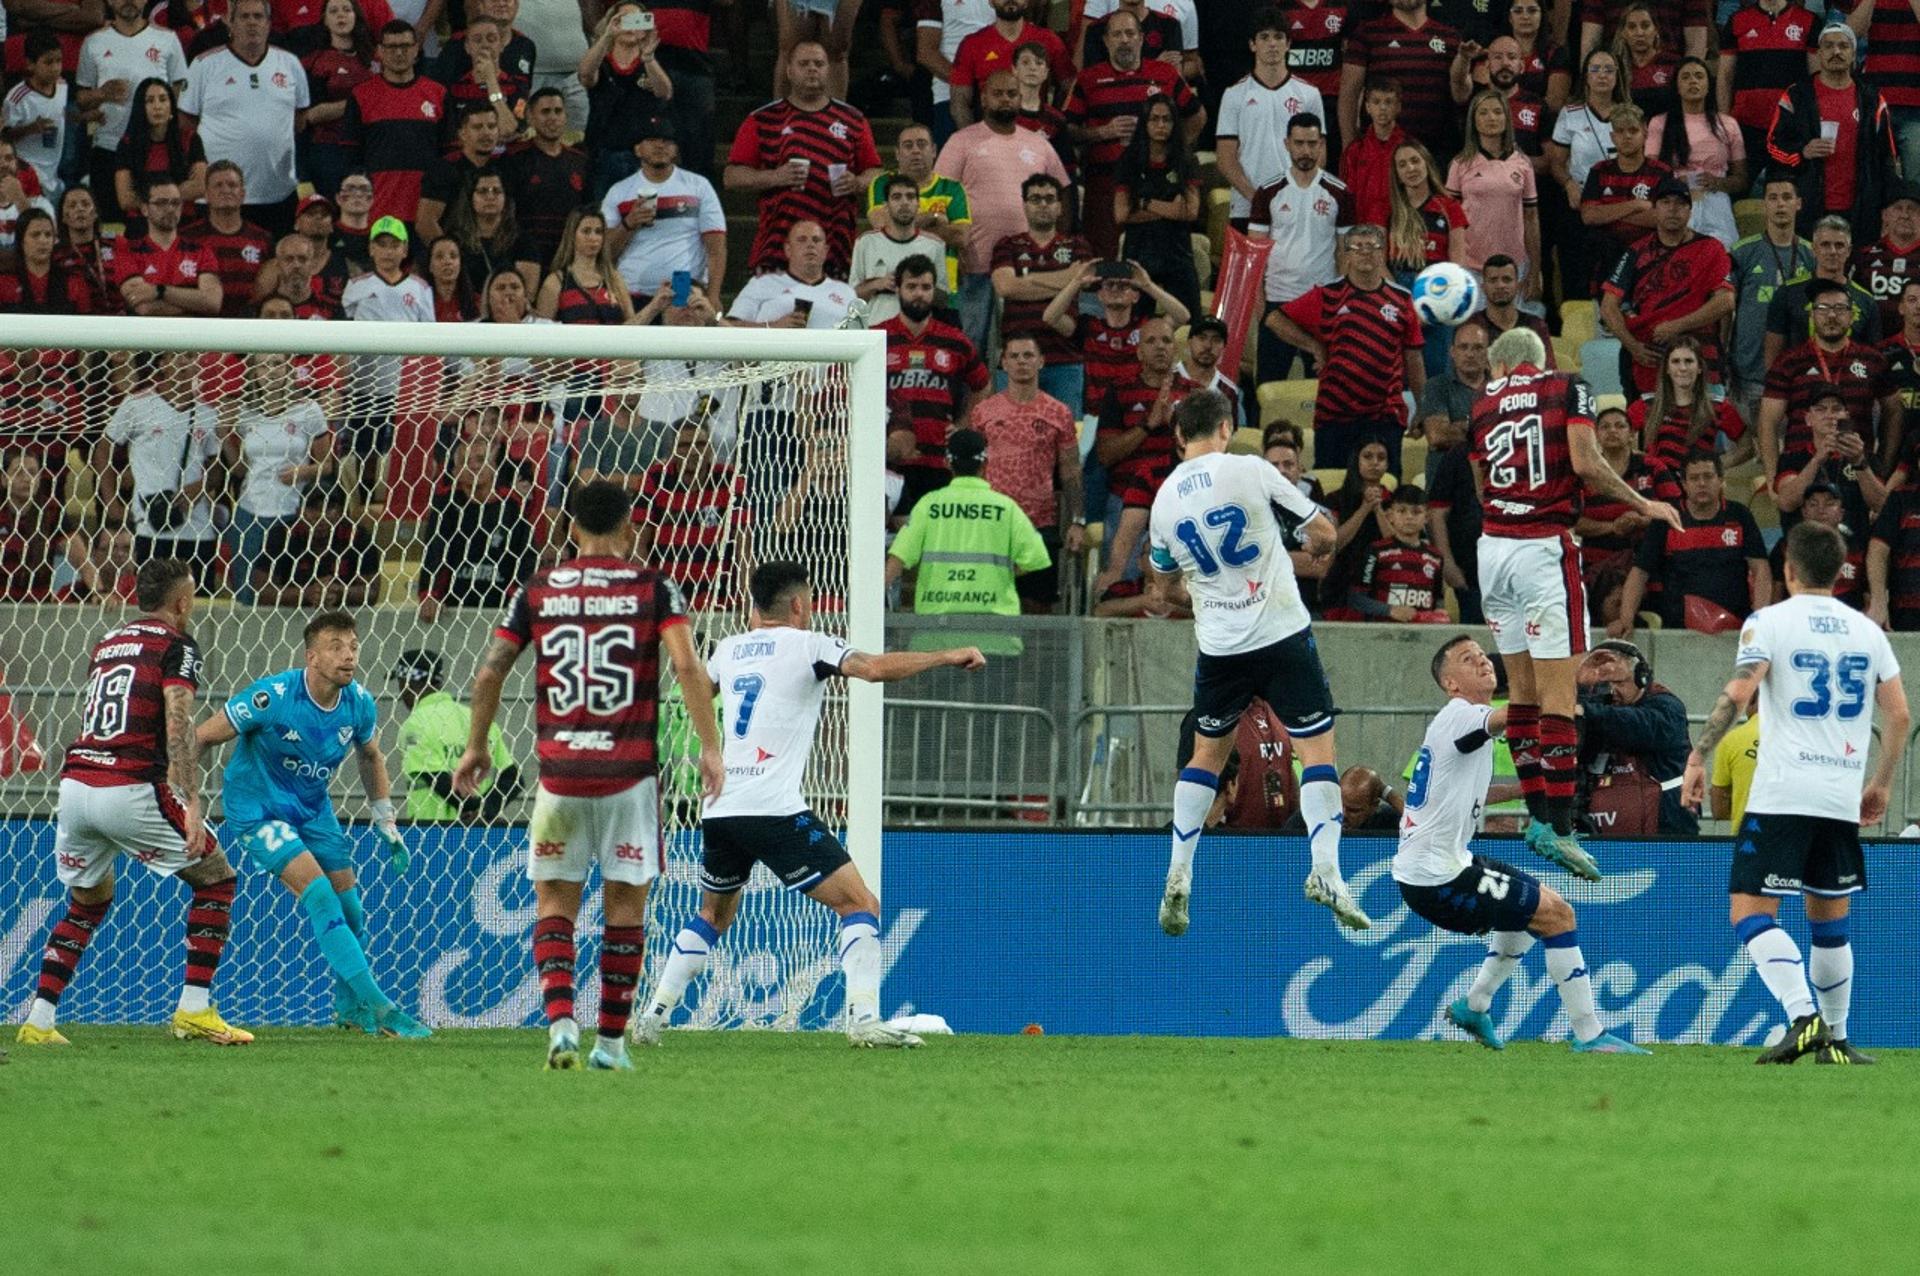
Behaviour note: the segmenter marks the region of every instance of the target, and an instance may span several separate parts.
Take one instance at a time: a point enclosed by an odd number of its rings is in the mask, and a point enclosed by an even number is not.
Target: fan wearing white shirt
[[[636,1043],[657,1045],[677,1005],[734,918],[756,863],[763,865],[790,890],[806,893],[841,917],[840,960],[846,984],[847,1035],[854,1046],[892,1048],[920,1046],[919,1036],[887,1026],[878,1013],[882,966],[877,901],[838,839],[807,804],[801,789],[831,679],[849,677],[877,683],[897,682],[942,667],[979,670],[986,659],[974,646],[931,652],[867,654],[854,650],[835,635],[812,631],[813,595],[809,569],[792,561],[772,561],[755,568],[749,584],[752,608],[749,631],[718,641],[706,667],[721,695],[726,780],[719,796],[706,799],[703,814],[702,896],[699,914],[680,931],[647,1008],[632,1024]]]
[[[740,291],[726,317],[733,326],[794,329],[831,329],[839,326],[857,300],[853,286],[826,276],[827,236],[819,223],[804,219],[793,224],[787,238],[787,269],[757,275]]]
[[[193,116],[209,163],[227,158],[238,164],[245,175],[250,199],[243,212],[246,218],[277,236],[293,231],[296,187],[295,140],[312,100],[306,70],[292,53],[269,45],[268,0],[234,0],[228,16],[230,43],[202,55],[191,64],[179,108],[182,115]]]
[[[90,186],[98,202],[101,222],[117,222],[124,218],[115,193],[116,155],[131,113],[133,88],[147,77],[160,77],[179,88],[187,81],[188,65],[178,34],[147,22],[144,0],[110,0],[110,23],[88,35],[81,46],[74,79],[77,107],[83,112],[99,109],[100,116],[93,132],[89,167]]]
[[[27,33],[23,44],[28,71],[5,95],[3,118],[0,122],[5,138],[14,143],[19,158],[33,167],[47,199],[57,202],[62,186],[58,172],[67,134],[70,92],[62,73],[63,50],[56,36],[47,30],[35,29]]]
[[[904,173],[893,173],[883,180],[885,219],[881,227],[861,234],[855,243],[849,277],[858,295],[866,304],[865,326],[876,327],[901,313],[893,274],[900,263],[912,256],[924,255],[937,262],[944,262],[946,242],[931,233],[917,229],[920,197],[919,183]]]
[[[132,472],[131,508],[136,560],[144,562],[160,556],[192,560],[200,579],[211,580],[217,543],[209,490],[220,490],[209,471],[217,469],[220,450],[215,406],[198,400],[199,356],[191,351],[158,355],[147,381],[115,409],[94,456],[101,474],[99,490],[114,502],[122,490],[121,469]]]
[[[1879,625],[1833,597],[1833,587],[1847,559],[1847,545],[1834,528],[1804,520],[1787,535],[1784,571],[1789,598],[1752,614],[1742,628],[1734,676],[1726,685],[1685,764],[1681,800],[1697,811],[1706,793],[1704,761],[1757,694],[1763,724],[1751,794],[1736,838],[1729,880],[1731,922],[1762,980],[1792,1021],[1784,1038],[1755,1059],[1758,1064],[1790,1064],[1809,1053],[1820,1063],[1858,1064],[1875,1062],[1852,1046],[1847,1033],[1855,962],[1848,931],[1850,896],[1868,885],[1859,833],[1887,816],[1891,784],[1907,742],[1910,716],[1897,658]],[[1776,923],[1781,896],[1803,895],[1813,949],[1805,966],[1797,942]],[[1877,743],[1873,726],[1876,707],[1882,727]],[[1879,750],[1869,773],[1869,754]]]
[[[1221,173],[1231,187],[1230,218],[1244,220],[1250,216],[1253,200],[1261,188],[1279,180],[1288,171],[1290,156],[1286,143],[1289,120],[1307,113],[1326,123],[1327,116],[1322,95],[1317,88],[1288,71],[1291,35],[1283,11],[1272,7],[1260,20],[1249,41],[1256,63],[1251,73],[1227,89],[1221,100],[1217,136],[1217,157]]]
[[[350,509],[357,514],[374,489],[393,442],[393,419],[399,393],[403,361],[400,356],[375,354],[352,356],[348,364],[348,402],[365,405],[365,410],[342,421],[339,444],[342,453],[341,484],[349,494]],[[351,280],[342,291],[341,309],[349,320],[413,322],[436,322],[433,287],[411,271],[407,263],[408,231],[397,217],[378,218],[370,227],[368,252],[374,269]]]
[[[226,536],[231,555],[230,583],[242,605],[254,602],[253,575],[274,527],[289,525],[299,517],[303,489],[319,477],[332,454],[333,442],[325,414],[315,401],[298,396],[290,355],[259,352],[247,363],[247,379],[236,421],[244,477]]]

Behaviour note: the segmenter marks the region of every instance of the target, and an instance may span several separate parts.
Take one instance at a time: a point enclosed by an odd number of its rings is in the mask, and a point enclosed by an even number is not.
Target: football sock
[[[361,940],[364,949],[367,934],[366,915],[358,885],[335,891],[338,898],[349,928],[357,938]]]
[[[1314,871],[1339,876],[1338,850],[1341,832],[1342,810],[1337,773],[1332,765],[1321,765],[1304,767],[1300,787],[1300,809],[1308,831],[1310,856]]]
[[[1196,766],[1181,769],[1174,789],[1170,873],[1182,870],[1190,871],[1199,839],[1203,831],[1206,817],[1216,797],[1219,786],[1219,775]]]
[[[1540,722],[1538,705],[1510,703],[1505,735],[1530,816],[1544,823],[1548,820],[1540,752],[1539,728]]]
[[[206,1009],[210,1004],[210,988],[230,933],[231,909],[237,890],[237,879],[229,879],[223,882],[193,888],[187,915],[185,979],[177,1009],[191,1013]]]
[[[1827,1023],[1831,1036],[1838,1040],[1846,1040],[1854,962],[1854,957],[1848,936],[1847,922],[1845,918],[1832,921],[1811,921],[1811,951],[1808,955],[1808,973],[1822,1017]]]
[[[1534,937],[1526,932],[1496,932],[1491,934],[1485,959],[1466,995],[1469,1008],[1482,1014],[1489,1009],[1493,996],[1511,975],[1523,956],[1535,943]]]
[[[349,987],[361,1004],[381,1008],[392,1004],[371,976],[363,947],[348,925],[337,895],[325,877],[316,877],[300,893],[300,902],[323,955],[335,975]]]
[[[563,1020],[572,1021],[574,1016],[576,947],[575,938],[575,923],[572,918],[555,916],[537,919],[533,931],[533,959],[541,984],[545,1016],[550,1025]]]
[[[603,927],[600,961],[601,990],[598,1031],[603,1043],[617,1044],[622,1041],[631,1013],[644,961],[644,929],[641,925],[617,926],[609,924]]]
[[[1572,818],[1577,772],[1578,735],[1573,719],[1565,715],[1541,714],[1539,727],[1540,753],[1548,821],[1560,836],[1570,835],[1573,830]]]
[[[1600,1035],[1603,1030],[1597,1018],[1593,990],[1584,959],[1578,944],[1576,929],[1542,939],[1548,972],[1554,980],[1563,1005],[1567,1012],[1572,1033],[1577,1040],[1584,1042]]]
[[[36,998],[30,1008],[27,1022],[36,1028],[50,1029],[55,1021],[55,1009],[65,990],[74,977],[86,949],[109,909],[110,901],[98,904],[86,904],[70,899],[65,915],[53,928],[44,951]]]
[[[676,936],[666,965],[658,981],[647,1011],[649,1015],[668,1016],[678,1006],[688,985],[704,968],[711,950],[718,943],[719,933],[705,918],[695,915]]]
[[[848,1024],[878,1017],[882,956],[877,918],[871,913],[859,912],[845,915],[842,920],[839,954],[845,981]]]
[[[1800,949],[1790,935],[1778,927],[1774,919],[1763,915],[1746,917],[1736,925],[1736,934],[1747,950],[1763,982],[1792,1020],[1814,1012],[1814,999],[1808,983]]]

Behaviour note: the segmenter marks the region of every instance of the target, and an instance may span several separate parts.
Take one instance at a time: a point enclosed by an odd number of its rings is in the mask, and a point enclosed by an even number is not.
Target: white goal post
[[[875,331],[616,326],[453,324],[0,315],[0,449],[14,450],[39,427],[98,445],[109,420],[147,380],[188,377],[218,406],[222,442],[232,448],[233,416],[255,391],[255,364],[327,362],[334,380],[324,409],[328,430],[387,411],[429,419],[478,409],[551,419],[555,442],[540,454],[564,469],[573,443],[567,429],[591,416],[648,437],[640,451],[661,465],[688,420],[644,419],[639,405],[654,395],[695,399],[715,452],[745,489],[755,478],[762,437],[784,431],[785,465],[798,438],[836,437],[831,485],[819,483],[811,456],[780,509],[805,509],[815,521],[804,542],[767,530],[767,510],[745,505],[739,538],[719,540],[722,552],[741,551],[695,621],[703,641],[746,621],[746,579],[755,554],[804,557],[816,576],[840,582],[816,621],[864,651],[884,649],[886,338]],[[0,764],[0,848],[13,863],[0,882],[0,979],[8,1009],[31,984],[40,928],[27,916],[55,894],[38,825],[52,821],[54,778],[77,715],[87,647],[133,608],[98,591],[0,605],[0,692],[12,697],[5,711],[32,723],[44,761],[33,775]],[[844,830],[849,853],[875,894],[882,890],[883,697],[879,685],[849,680],[841,722],[825,721],[807,789],[833,805],[820,813]],[[222,579],[198,614],[195,632],[216,674],[202,689],[202,713],[246,681],[297,662],[282,633],[313,604],[260,607]],[[382,738],[393,748],[386,672],[400,649],[446,645],[447,620],[415,614],[411,585],[425,528],[395,533],[391,509],[381,532],[414,540],[387,550],[385,586],[353,609],[371,619],[359,678],[382,698]],[[429,955],[416,975],[429,1016],[445,1022],[514,1023],[533,993],[530,958],[507,974],[520,982],[494,1007],[482,996],[437,1012],[427,993],[459,975],[458,962]],[[163,882],[138,928],[146,960],[172,966],[178,902]],[[714,1022],[795,1027],[802,1008],[756,992]],[[502,948],[490,961],[504,968],[515,905],[480,896],[504,889],[494,882],[476,887],[472,911]],[[221,998],[240,1022],[279,1019],[281,1003],[266,995],[254,1012],[230,985],[255,967],[238,951],[221,975]],[[401,406],[393,386],[401,366],[438,368],[432,390]],[[449,652],[445,688],[463,701],[474,669],[470,645]],[[95,1018],[141,1021],[157,1013],[133,994],[99,1004]],[[655,906],[649,926],[649,979],[656,949],[685,917]],[[830,930],[804,937],[817,950],[807,993],[833,969]],[[333,786],[343,820],[363,814],[357,778]],[[378,953],[408,943],[397,925],[384,933],[376,909],[371,947]],[[428,479],[445,486],[453,450],[435,442]],[[81,994],[115,959],[94,951],[73,992]],[[786,980],[797,957],[760,965],[760,987]],[[73,447],[64,468],[97,481],[85,448]],[[529,732],[516,752],[530,783],[534,763]],[[691,836],[683,786],[676,834]],[[132,865],[119,872],[124,892],[145,875]],[[815,904],[770,902],[779,917]],[[499,820],[500,830],[525,820],[521,805]],[[190,366],[180,355],[198,356],[197,372],[150,371]],[[484,633],[477,611],[461,615],[474,633]],[[223,637],[244,648],[221,659]],[[671,799],[663,742],[663,801]],[[233,551],[221,534],[223,574]],[[388,442],[387,462],[406,450]],[[235,948],[244,940],[237,908]]]

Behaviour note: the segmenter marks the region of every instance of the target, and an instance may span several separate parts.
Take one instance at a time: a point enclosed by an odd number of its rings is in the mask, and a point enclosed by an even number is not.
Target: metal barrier
[[[971,703],[947,700],[889,700],[886,705],[887,756],[882,802],[887,824],[992,824],[1009,822],[1054,823],[1059,816],[1061,790],[1061,745],[1057,723],[1052,713],[1031,706]]]

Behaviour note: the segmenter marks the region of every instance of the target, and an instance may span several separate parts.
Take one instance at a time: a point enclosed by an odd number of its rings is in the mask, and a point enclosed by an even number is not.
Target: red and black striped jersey
[[[1424,226],[1425,264],[1431,264],[1450,260],[1450,233],[1454,230],[1465,230],[1471,225],[1462,204],[1441,192],[1435,191],[1421,206],[1418,211]]]
[[[941,470],[948,468],[945,456],[947,437],[970,393],[985,391],[991,378],[972,343],[960,329],[933,317],[918,337],[912,334],[903,316],[896,316],[876,328],[886,336],[888,399],[903,404],[912,420],[918,454],[915,464]]]
[[[1657,608],[1668,627],[1684,627],[1685,598],[1690,595],[1701,596],[1737,616],[1751,613],[1754,606],[1748,579],[1748,560],[1767,558],[1766,545],[1747,506],[1726,501],[1708,518],[1696,519],[1686,507],[1680,507],[1681,529],[1675,530],[1662,521],[1649,524],[1637,549],[1635,564],[1660,586]]]
[[[1402,395],[1406,385],[1406,351],[1423,346],[1423,332],[1407,291],[1387,281],[1372,289],[1362,289],[1344,279],[1333,284],[1318,286],[1283,306],[1286,315],[1327,347],[1328,359],[1320,374],[1314,417],[1315,426],[1388,417],[1404,422],[1406,411]]]
[[[1778,13],[1770,16],[1756,2],[1741,6],[1723,25],[1720,40],[1720,54],[1735,56],[1732,85],[1732,115],[1747,128],[1765,130],[1770,126],[1776,104],[1786,89],[1807,76],[1807,51],[1816,46],[1820,20],[1799,4],[1789,4]]]
[[[1891,492],[1872,528],[1871,539],[1888,546],[1887,589],[1894,630],[1920,628],[1920,494],[1910,488]]]
[[[665,459],[643,470],[633,514],[651,530],[650,560],[682,585],[694,610],[730,605],[733,597],[732,552],[739,549],[740,520],[745,516],[745,477],[714,464],[704,473]]]
[[[357,145],[375,188],[371,217],[395,216],[410,225],[416,216],[423,176],[439,162],[446,115],[446,89],[428,77],[417,74],[405,84],[394,84],[381,75],[362,82],[348,95],[343,129],[349,144]]]
[[[1883,101],[1891,108],[1920,106],[1920,18],[1907,0],[1860,0],[1860,3],[1872,3],[1870,37],[1863,66],[1864,77],[1878,90]]]
[[[1867,575],[1865,563],[1865,537],[1856,534],[1844,524],[1838,529],[1846,546],[1846,555],[1832,586],[1833,596],[1839,601],[1863,611],[1867,602]],[[1786,537],[1781,537],[1769,553],[1771,575],[1778,588],[1785,589],[1785,575]],[[1891,592],[1894,565],[1890,554],[1888,577]]]
[[[582,557],[539,570],[516,591],[494,636],[535,652],[536,735],[542,787],[564,796],[599,796],[622,791],[658,772],[659,642],[665,629],[687,622],[687,609],[679,587],[663,573],[625,560],[608,557]]]
[[[1725,247],[1717,238],[1688,231],[1683,243],[1669,247],[1653,233],[1628,248],[1616,264],[1603,289],[1620,300],[1627,313],[1627,328],[1639,341],[1651,341],[1655,327],[1693,313],[1706,304],[1717,291],[1733,292],[1731,257]],[[1693,329],[1689,334],[1701,343],[1701,358],[1708,376],[1719,379],[1719,350],[1718,325]]]
[[[810,161],[806,183],[799,187],[779,187],[762,192],[758,206],[758,220],[748,262],[756,274],[786,267],[785,242],[789,228],[799,220],[815,220],[824,227],[828,240],[828,274],[843,279],[850,265],[859,194],[843,197],[832,194],[829,166],[842,165],[854,176],[882,166],[865,114],[839,99],[813,110],[800,108],[785,98],[762,105],[749,115],[736,133],[726,162],[769,171],[797,158]]]
[[[218,276],[218,264],[212,252],[197,240],[184,234],[177,235],[164,249],[149,235],[140,237],[123,236],[116,245],[113,261],[113,283],[116,289],[128,279],[139,275],[155,286],[195,286],[203,274]]]
[[[1874,404],[1894,390],[1886,355],[1875,347],[1849,340],[1838,351],[1827,351],[1811,340],[1784,350],[1769,370],[1762,396],[1785,401],[1788,421],[1780,445],[1779,472],[1796,472],[1813,457],[1812,433],[1804,418],[1815,392],[1837,385],[1846,405],[1850,427],[1866,441],[1869,458],[1876,454]]]
[[[1097,256],[1090,243],[1082,235],[1056,235],[1043,245],[1025,232],[1001,239],[994,247],[991,263],[992,269],[1011,268],[1017,277],[1035,273],[1045,274],[1060,271]],[[1010,299],[1003,302],[1001,321],[1001,341],[1013,336],[1031,336],[1038,341],[1043,358],[1048,365],[1080,362],[1083,356],[1071,337],[1064,336],[1044,322],[1043,316],[1049,302],[1044,299],[1027,301]]]
[[[356,53],[334,49],[329,45],[310,51],[300,57],[308,75],[310,99],[316,105],[344,101],[357,85],[377,75],[377,71]],[[311,126],[308,137],[311,144],[340,145],[346,141],[343,117]]]
[[[549,262],[558,246],[568,216],[585,201],[589,182],[587,154],[578,147],[566,146],[556,155],[549,155],[530,141],[511,148],[498,162],[498,169],[514,205],[519,226],[535,247],[540,262]]]
[[[1342,51],[1351,21],[1351,6],[1338,0],[1326,0],[1311,6],[1296,0],[1283,0],[1279,7],[1288,22],[1289,37],[1288,70],[1320,91],[1325,102],[1331,103],[1337,100],[1341,77]]]
[[[1920,241],[1900,247],[1884,237],[1856,251],[1852,264],[1852,278],[1876,298],[1880,314],[1880,331],[1887,333],[1898,333],[1903,325],[1899,312],[1900,295],[1908,282],[1920,282]]]
[[[1082,353],[1085,369],[1084,412],[1097,418],[1103,408],[1108,388],[1137,379],[1140,364],[1138,350],[1142,320],[1134,318],[1120,328],[1109,325],[1103,316],[1083,317],[1079,321],[1075,339]]]
[[[1549,112],[1543,98],[1524,88],[1517,87],[1507,101],[1508,111],[1513,123],[1516,145],[1523,154],[1535,157],[1542,155]]]
[[[1127,380],[1110,388],[1098,420],[1097,438],[1113,438],[1139,428],[1148,431],[1133,453],[1107,467],[1110,491],[1121,498],[1127,507],[1151,508],[1155,493],[1179,460],[1170,410],[1158,427],[1151,424],[1155,405],[1164,389],[1147,383],[1137,368]]]
[[[1442,607],[1441,557],[1424,538],[1413,546],[1390,537],[1375,541],[1366,550],[1355,586],[1362,594],[1387,607],[1405,606],[1421,612],[1430,612]]]
[[[1202,103],[1172,64],[1148,59],[1133,71],[1125,71],[1106,61],[1087,66],[1077,78],[1063,107],[1068,124],[1084,128],[1100,127],[1122,116],[1144,116],[1147,103],[1157,96],[1169,97],[1178,116],[1185,120],[1203,109]],[[1111,169],[1126,151],[1127,143],[1110,140],[1087,143],[1082,149],[1083,164],[1089,169]]]
[[[1454,54],[1462,39],[1458,31],[1444,23],[1429,20],[1419,27],[1410,27],[1391,11],[1354,27],[1345,48],[1345,63],[1358,67],[1369,77],[1389,77],[1399,82],[1402,106],[1398,124],[1437,153],[1451,149],[1449,142],[1458,136],[1460,109],[1452,100],[1448,74]]]
[[[1184,52],[1184,40],[1179,20],[1149,10],[1140,16],[1141,30],[1141,55],[1143,60],[1155,60],[1168,53]],[[1108,18],[1100,18],[1088,24],[1084,35],[1082,64],[1088,66],[1107,60],[1108,54],[1105,40]]]
[[[1593,428],[1594,410],[1590,388],[1577,377],[1521,365],[1503,379],[1491,381],[1472,409],[1469,432],[1470,458],[1486,476],[1481,505],[1484,534],[1521,539],[1555,537],[1572,528],[1580,517],[1582,484],[1572,464],[1569,430],[1576,427]]]
[[[194,640],[160,619],[143,617],[109,631],[93,648],[81,730],[67,751],[62,777],[97,787],[162,782],[166,778],[168,759],[163,690],[176,685],[197,693],[202,661]]]
[[[1631,171],[1623,170],[1617,158],[1604,159],[1589,170],[1582,192],[1580,204],[1610,204],[1639,200],[1651,200],[1653,190],[1661,178],[1671,175],[1671,168],[1657,159],[1646,157],[1639,166]],[[1647,227],[1631,225],[1622,219],[1601,228],[1623,247],[1646,237],[1650,232]]]
[[[1548,42],[1543,31],[1542,38],[1537,40],[1534,49],[1524,57],[1522,69],[1518,81],[1520,87],[1534,96],[1544,99],[1547,93],[1549,79],[1555,72],[1571,72],[1567,50]]]
[[[556,302],[554,318],[558,323],[613,326],[625,323],[625,314],[605,283],[591,287],[583,285],[569,269],[561,275],[561,286]]]
[[[1630,454],[1626,470],[1619,475],[1633,490],[1647,500],[1661,501],[1676,505],[1683,499],[1683,492],[1676,474],[1662,463],[1650,460],[1641,452]],[[1608,523],[1630,512],[1627,502],[1600,494],[1590,487],[1583,487],[1583,517]],[[1583,536],[1582,549],[1598,553],[1612,553],[1636,547],[1645,532],[1631,534],[1601,533]]]
[[[1701,451],[1715,452],[1717,434],[1724,433],[1730,441],[1744,436],[1746,425],[1731,404],[1723,399],[1710,401],[1706,409],[1706,421],[1696,438],[1691,406],[1672,406],[1656,426],[1654,437],[1646,448],[1646,456],[1656,464],[1682,469],[1688,456]],[[1637,439],[1645,442],[1645,429],[1652,405],[1652,396],[1646,395],[1628,405],[1628,418]]]
[[[265,262],[273,254],[273,239],[265,229],[243,220],[239,229],[233,233],[221,232],[203,217],[182,228],[182,234],[197,241],[213,253],[217,271],[223,287],[221,318],[249,318],[253,312],[252,293],[255,280]]]
[[[95,314],[93,287],[88,277],[72,266],[63,265],[56,256],[53,270],[43,276],[26,275],[24,282],[20,273],[9,271],[0,275],[0,313],[69,314]]]

